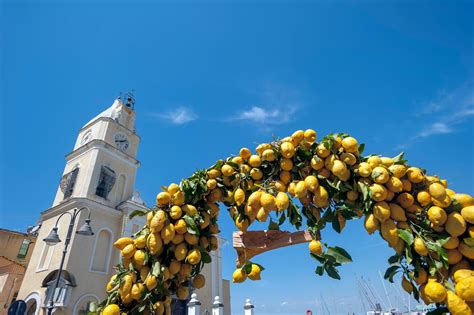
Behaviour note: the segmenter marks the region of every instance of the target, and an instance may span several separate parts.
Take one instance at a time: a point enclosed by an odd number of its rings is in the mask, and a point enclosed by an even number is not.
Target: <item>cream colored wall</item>
[[[23,274],[12,274],[9,273],[0,275],[0,288],[3,288],[0,291],[0,315],[7,314],[8,308],[12,299],[14,295],[19,289],[21,285],[23,278]]]
[[[36,237],[8,231],[0,230],[0,255],[25,266],[27,265],[31,257],[35,243],[35,238]],[[24,239],[28,239],[33,243],[30,243],[27,254],[25,258],[21,259],[17,257],[18,253]]]
[[[224,315],[230,315],[231,313],[231,303],[230,288],[230,284],[229,280],[222,280],[223,295],[222,300],[222,301],[224,305]]]

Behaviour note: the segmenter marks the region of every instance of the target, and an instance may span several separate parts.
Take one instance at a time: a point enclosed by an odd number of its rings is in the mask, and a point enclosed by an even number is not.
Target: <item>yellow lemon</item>
[[[421,238],[417,237],[414,241],[414,248],[417,253],[422,256],[426,256],[428,254],[428,250],[425,245],[425,243]]]
[[[391,247],[395,247],[397,244],[399,240],[398,231],[398,229],[393,220],[389,219],[388,219],[382,223],[381,226],[380,230],[383,238],[388,242]]]
[[[176,260],[181,261],[185,259],[188,251],[187,249],[187,245],[184,243],[183,243],[176,246],[174,251],[174,255],[176,259]]]
[[[459,239],[456,237],[450,237],[448,241],[444,244],[443,243],[443,248],[448,249],[454,249],[458,247],[459,243]]]
[[[436,281],[428,281],[428,282],[425,287],[424,292],[428,299],[434,303],[440,303],[444,301],[446,297],[447,292],[443,285],[439,283]]]
[[[472,315],[472,311],[466,302],[461,298],[457,295],[451,291],[447,291],[446,305],[451,315]]]
[[[331,153],[332,152],[323,145],[322,143],[317,146],[316,151],[317,156],[321,157],[319,158],[324,158],[328,157]]]
[[[374,168],[371,174],[371,176],[374,181],[379,184],[384,184],[388,182],[390,176],[386,168],[378,166]]]
[[[474,302],[474,276],[470,276],[460,280],[456,285],[456,294],[461,298],[466,301],[470,302]]]
[[[205,284],[205,277],[201,274],[197,274],[193,279],[192,284],[193,282],[193,287],[197,289],[203,288]]]
[[[345,164],[350,165],[352,166],[356,164],[357,160],[354,154],[350,153],[342,153],[340,156],[340,158]]]
[[[316,255],[320,255],[322,252],[322,245],[320,241],[316,240],[312,240],[308,245],[308,247],[311,253]]]
[[[308,129],[304,131],[304,139],[309,142],[314,142],[316,140],[316,136],[317,136],[315,131],[311,129]]]
[[[252,280],[261,280],[261,275],[260,277],[261,270],[260,266],[259,266],[256,264],[252,264],[251,267],[251,271],[248,275],[248,278]]]
[[[368,177],[370,176],[372,172],[372,168],[368,163],[364,162],[360,163],[357,170],[358,170],[358,174],[362,177]]]
[[[466,221],[471,224],[474,224],[474,206],[468,206],[463,208],[462,207],[461,214],[465,221]]]
[[[445,229],[451,236],[456,237],[462,235],[466,230],[466,223],[462,215],[456,212],[453,212],[448,215],[447,220],[445,224]]]
[[[439,200],[443,200],[446,196],[446,191],[443,185],[439,183],[434,183],[429,186],[429,192],[432,197]]]
[[[398,221],[407,221],[407,220],[404,209],[398,205],[394,203],[390,203],[389,205],[390,209],[390,216],[393,220]]]
[[[457,283],[466,278],[474,276],[474,270],[466,269],[459,269],[454,273],[453,278],[454,282]]]
[[[426,283],[426,282],[428,279],[428,274],[424,268],[420,268],[420,269],[417,276],[415,274],[414,279],[414,281],[419,285]]]
[[[356,139],[352,137],[347,137],[342,140],[342,145],[345,151],[349,153],[358,153],[359,144],[358,143]]]
[[[454,194],[453,198],[457,200],[463,207],[473,206],[474,204],[474,198],[471,196],[467,194]]]
[[[424,176],[422,172],[419,168],[413,167],[411,167],[407,169],[406,174],[408,178],[409,181],[413,183],[419,183],[424,180]]]
[[[376,217],[372,214],[367,214],[365,220],[364,225],[368,233],[368,234],[372,234],[377,230],[379,229],[380,224]]]
[[[386,188],[382,185],[375,183],[370,186],[371,196],[371,198],[375,201],[384,201],[387,196],[387,192]]]
[[[282,142],[280,146],[280,151],[283,157],[288,158],[290,158],[294,156],[295,152],[295,148],[293,144],[289,142]]]
[[[387,188],[392,192],[397,193],[399,193],[403,191],[403,182],[399,179],[397,177],[391,176],[386,183]]]
[[[248,163],[250,166],[255,168],[260,166],[262,162],[260,156],[256,155],[251,155],[248,161]]]
[[[276,206],[278,210],[278,211],[282,211],[288,208],[289,204],[289,199],[287,194],[283,192],[279,192],[276,197]]]
[[[388,203],[384,201],[382,201],[375,203],[375,205],[373,207],[373,214],[377,220],[381,222],[385,222],[389,217],[390,219],[391,212],[390,207]]]
[[[389,170],[393,176],[400,179],[401,178],[405,175],[406,171],[406,167],[403,165],[399,164],[395,164],[390,166],[389,165]]]
[[[117,248],[121,250],[123,250],[126,246],[134,243],[133,239],[129,237],[124,237],[120,238],[116,241],[115,241],[113,245]]]
[[[133,257],[134,253],[135,253],[136,249],[133,243],[128,245],[124,247],[126,248],[122,249],[121,253],[124,258],[129,258]]]
[[[245,199],[245,191],[240,188],[238,188],[234,193],[234,199],[237,205],[239,206],[244,203]]]
[[[310,164],[311,162],[311,167],[315,170],[319,170],[323,168],[324,166],[324,160],[323,160],[318,156],[317,155],[312,158]]]
[[[447,218],[447,216],[445,210],[437,206],[431,206],[427,212],[429,220],[434,224],[439,226],[444,224],[446,222]]]
[[[413,291],[413,286],[411,282],[407,280],[403,275],[402,278],[402,284],[401,282],[402,287],[407,293],[411,294]]]
[[[116,304],[111,304],[107,306],[106,306],[102,312],[103,315],[120,315],[120,307]]]
[[[160,206],[168,205],[171,201],[171,195],[167,192],[160,192],[159,194],[158,192],[156,199],[156,203]]]
[[[188,298],[189,292],[188,288],[184,286],[179,286],[176,292],[176,296],[177,296],[179,300],[186,300]]]
[[[189,250],[187,257],[187,261],[192,265],[194,265],[198,264],[201,260],[201,253],[199,250],[195,249],[194,249],[190,251]]]
[[[466,257],[472,260],[474,259],[474,248],[469,246],[463,242],[460,242],[458,246],[458,250]]]
[[[233,273],[233,283],[240,283],[245,281],[247,277],[247,274],[243,269],[239,268],[240,269],[236,269]]]
[[[431,201],[431,195],[426,191],[420,191],[417,195],[417,200],[420,205],[423,206],[423,207],[428,205]]]
[[[280,165],[281,169],[285,170],[286,171],[291,171],[293,168],[293,163],[291,159],[285,158],[281,160]]]
[[[263,208],[268,211],[275,209],[276,205],[276,201],[274,196],[268,193],[265,192],[261,194],[260,203]]]
[[[251,152],[248,148],[244,147],[245,148],[241,148],[239,154],[242,159],[247,159],[251,156]]]
[[[372,169],[380,165],[381,163],[382,162],[380,157],[378,156],[373,155],[373,156],[368,157],[367,162],[371,167]]]

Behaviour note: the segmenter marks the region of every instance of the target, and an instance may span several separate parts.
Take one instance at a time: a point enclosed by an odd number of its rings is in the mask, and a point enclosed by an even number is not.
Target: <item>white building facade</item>
[[[129,236],[146,223],[143,217],[128,218],[131,211],[148,209],[134,188],[137,170],[140,165],[137,156],[140,139],[135,130],[135,113],[132,101],[124,104],[119,97],[109,108],[91,120],[80,129],[73,151],[66,156],[66,165],[52,207],[41,213],[39,221],[41,226],[38,232],[38,243],[35,247],[17,298],[27,301],[27,314],[46,314],[46,307],[52,294],[52,287],[57,276],[69,222],[69,216],[64,214],[58,222],[60,214],[84,208],[75,223],[74,232],[82,225],[90,210],[92,220],[93,236],[73,234],[64,263],[64,271],[60,279],[60,288],[55,293],[55,314],[87,314],[90,303],[100,301],[106,297],[105,286],[114,271],[113,267],[120,261],[120,253],[111,246],[115,240],[123,235]],[[206,287],[197,294],[211,296],[217,293],[227,297],[227,303],[230,307],[230,296],[228,292],[228,281],[222,281],[220,251],[215,251],[211,266],[205,266],[208,271]],[[57,223],[60,243],[50,247],[43,240]]]

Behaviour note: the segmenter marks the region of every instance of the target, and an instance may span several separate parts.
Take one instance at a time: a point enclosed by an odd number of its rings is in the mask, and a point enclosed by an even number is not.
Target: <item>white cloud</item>
[[[452,133],[454,129],[452,129],[444,123],[440,122],[436,122],[431,125],[423,130],[418,134],[418,137],[426,137],[438,134],[445,134]]]
[[[177,108],[169,111],[163,114],[154,114],[152,115],[168,121],[173,124],[179,125],[191,122],[198,119],[198,116],[190,109],[186,107],[179,107]]]
[[[268,125],[285,123],[291,120],[292,116],[296,111],[296,106],[286,110],[278,109],[268,109],[258,106],[252,106],[249,110],[241,111],[235,116],[234,120],[241,120],[264,124]]]
[[[285,301],[281,303],[280,306],[284,306],[288,304],[289,303]]]

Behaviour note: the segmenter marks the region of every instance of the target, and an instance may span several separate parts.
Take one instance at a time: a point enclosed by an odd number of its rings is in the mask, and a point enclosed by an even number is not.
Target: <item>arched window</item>
[[[27,306],[25,313],[25,315],[38,315],[41,308],[40,309],[41,301],[40,296],[38,292],[31,292],[25,299]]]
[[[99,298],[96,296],[92,294],[83,294],[77,301],[74,306],[73,311],[73,315],[79,315],[92,314],[97,311],[97,306],[99,302]]]
[[[112,231],[106,228],[102,228],[104,229],[99,230],[97,234],[92,253],[91,258],[90,266],[89,270],[92,272],[104,273],[108,273],[108,269],[110,261],[112,249],[113,234]]]
[[[122,202],[126,198],[125,194],[126,186],[126,176],[123,174],[122,173],[119,177],[116,194],[116,198],[117,202]]]

